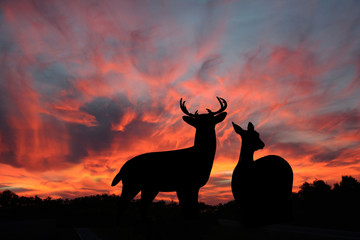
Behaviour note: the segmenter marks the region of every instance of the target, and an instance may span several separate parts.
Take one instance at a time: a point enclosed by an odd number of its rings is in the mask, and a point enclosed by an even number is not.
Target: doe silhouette
[[[291,220],[292,216],[291,205],[291,199],[293,179],[293,174],[292,169],[288,162],[279,156],[273,155],[269,155],[258,159],[254,162],[253,155],[256,150],[263,149],[265,145],[260,138],[259,133],[254,130],[254,125],[249,121],[247,131],[232,122],[235,132],[241,135],[242,143],[239,161],[234,170],[231,184],[233,195],[236,201],[240,206],[243,223],[248,226],[258,226],[276,223]]]
[[[207,183],[212,168],[216,150],[216,142],[215,125],[223,121],[227,114],[224,110],[228,107],[226,101],[222,98],[217,97],[221,106],[219,110],[214,112],[207,108],[208,113],[199,115],[197,110],[194,114],[188,112],[184,102],[180,98],[180,108],[187,116],[183,116],[183,120],[190,125],[196,128],[194,147],[170,151],[146,153],[135,157],[126,162],[115,177],[111,185],[114,186],[122,180],[123,185],[118,208],[118,217],[121,217],[127,204],[141,191],[141,203],[140,205],[142,218],[145,219],[148,207],[159,192],[167,192],[176,191],[179,202],[184,214],[185,218],[196,218],[198,214],[198,195],[199,189]]]

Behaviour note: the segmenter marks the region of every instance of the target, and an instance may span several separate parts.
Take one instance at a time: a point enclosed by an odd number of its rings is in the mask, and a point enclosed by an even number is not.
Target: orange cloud
[[[180,97],[186,100],[189,111],[206,112],[206,108],[219,109],[215,96],[224,97],[228,102],[227,119],[216,127],[217,151],[209,183],[201,190],[200,200],[209,203],[217,203],[232,200],[230,185],[231,174],[239,158],[241,139],[233,131],[231,121],[244,125],[251,120],[266,144],[266,149],[255,153],[256,158],[269,154],[277,154],[288,160],[294,171],[294,192],[304,182],[318,178],[333,183],[340,180],[341,175],[351,175],[360,179],[359,152],[359,58],[353,54],[359,51],[358,16],[352,3],[333,3],[338,10],[330,15],[322,11],[316,12],[311,9],[322,9],[322,2],[295,6],[291,4],[274,5],[265,7],[231,1],[226,3],[206,2],[188,3],[181,1],[152,4],[124,1],[120,3],[109,1],[91,5],[86,1],[71,2],[65,5],[60,1],[26,2],[14,0],[0,2],[0,116],[0,189],[12,189],[20,194],[61,197],[73,197],[102,193],[121,193],[121,188],[111,188],[110,183],[115,174],[128,159],[145,152],[169,150],[193,146],[195,130],[183,121],[179,103]],[[174,193],[161,193],[157,199],[177,200]]]

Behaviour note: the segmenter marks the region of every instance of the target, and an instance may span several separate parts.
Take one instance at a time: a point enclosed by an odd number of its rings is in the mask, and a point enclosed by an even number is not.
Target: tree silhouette
[[[3,208],[3,206],[16,205],[19,201],[19,196],[14,193],[13,192],[9,190],[4,190],[0,195],[0,204]]]
[[[348,218],[352,215],[358,217],[360,214],[360,183],[354,178],[350,176],[342,176],[341,182],[334,185],[334,202],[337,206],[336,213],[337,216],[345,221],[352,221]]]
[[[359,231],[360,229],[360,184],[358,180],[350,176],[342,176],[341,181],[331,186],[323,180],[316,180],[302,184],[298,193],[292,193],[294,218],[292,224]],[[53,199],[49,197],[44,199],[37,197],[29,197],[19,196],[10,190],[6,190],[0,193],[0,220],[5,221],[12,219],[16,220],[21,219],[55,218],[60,226],[70,227],[83,226],[112,226],[114,218],[114,213],[119,196],[106,194],[91,196],[81,197],[73,199]],[[229,219],[238,220],[240,212],[238,204],[234,201],[229,202],[212,206],[200,203],[201,219]],[[181,215],[181,210],[179,204],[175,202],[158,201],[153,203],[150,209],[152,218],[156,221],[177,221]],[[132,218],[127,223],[127,227],[133,226],[138,220],[140,215],[139,210],[140,200],[134,200],[128,206],[129,214]]]
[[[359,182],[354,178],[351,176],[342,176],[342,179],[340,183],[338,184],[337,182],[334,186],[334,191],[342,192],[342,194],[352,194],[359,193],[360,191],[360,182]]]
[[[324,197],[328,195],[330,193],[331,187],[331,186],[327,184],[322,180],[314,180],[313,183],[309,183],[307,182],[303,183],[300,187],[299,195],[302,197],[309,198],[315,198],[324,196]]]

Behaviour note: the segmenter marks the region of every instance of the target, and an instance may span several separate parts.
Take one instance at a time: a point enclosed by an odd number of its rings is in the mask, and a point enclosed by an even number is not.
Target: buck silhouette
[[[223,121],[228,113],[223,111],[227,108],[227,102],[222,98],[217,97],[221,106],[219,110],[214,112],[207,108],[208,113],[199,115],[197,110],[194,114],[188,112],[184,102],[180,98],[180,108],[186,115],[182,119],[190,125],[196,128],[194,147],[170,151],[146,153],[135,157],[126,162],[115,177],[111,185],[114,186],[122,180],[123,185],[118,208],[118,215],[120,219],[127,204],[141,191],[141,215],[145,220],[148,207],[159,192],[167,192],[176,191],[179,202],[184,214],[185,218],[196,218],[198,214],[198,193],[200,188],[206,184],[209,178],[213,163],[216,150],[216,142],[215,125]]]
[[[292,216],[291,211],[291,199],[293,179],[293,174],[292,169],[288,162],[279,156],[273,155],[266,156],[254,161],[253,156],[256,150],[263,149],[265,145],[260,138],[259,133],[254,130],[254,125],[249,121],[247,131],[232,122],[235,132],[241,135],[242,143],[239,161],[234,170],[231,184],[233,195],[241,210],[242,219],[245,225],[250,226],[257,226],[271,224],[291,220]]]

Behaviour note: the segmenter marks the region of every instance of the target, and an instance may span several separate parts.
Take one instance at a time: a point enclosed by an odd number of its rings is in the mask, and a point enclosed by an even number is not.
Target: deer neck
[[[242,145],[240,153],[239,162],[238,164],[243,165],[249,165],[253,163],[254,163],[254,157],[253,159],[254,154],[254,150],[253,150],[248,146],[247,145],[242,143]]]
[[[199,129],[197,130],[196,131],[195,138],[194,147],[196,150],[208,152],[212,154],[213,155],[215,154],[216,146],[216,138],[215,129],[207,130],[208,129],[203,130]]]

